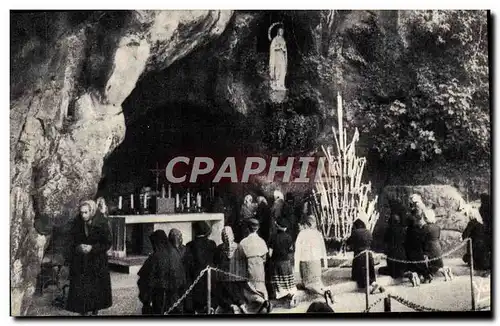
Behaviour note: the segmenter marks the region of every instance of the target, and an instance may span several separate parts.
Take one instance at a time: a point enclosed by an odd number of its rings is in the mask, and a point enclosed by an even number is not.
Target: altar
[[[171,229],[176,228],[182,232],[184,246],[194,238],[192,224],[197,221],[206,221],[211,227],[211,232],[208,238],[214,241],[217,245],[221,243],[221,233],[224,226],[224,214],[220,213],[186,213],[184,214],[160,214],[138,215],[113,215],[109,217],[113,241],[111,250],[108,253],[110,266],[128,273],[132,273],[139,269],[142,264],[146,259],[148,254],[153,251],[149,239],[149,235],[156,230],[164,230],[167,235]]]

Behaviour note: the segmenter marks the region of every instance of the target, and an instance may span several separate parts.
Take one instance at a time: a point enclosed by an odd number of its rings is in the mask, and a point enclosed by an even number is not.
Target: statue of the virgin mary
[[[284,28],[280,27],[276,36],[272,40],[270,47],[270,61],[269,66],[270,70],[271,86],[272,89],[281,90],[285,90],[285,79],[287,68],[287,51],[286,44],[285,40],[283,36],[284,32]],[[269,33],[269,39],[270,37],[270,32],[273,26],[271,26]]]

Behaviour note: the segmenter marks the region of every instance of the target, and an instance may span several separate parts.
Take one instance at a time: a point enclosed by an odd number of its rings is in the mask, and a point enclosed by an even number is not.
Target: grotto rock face
[[[125,123],[121,105],[134,88],[139,78],[149,71],[164,69],[200,46],[219,36],[224,30],[232,15],[232,11],[174,11],[39,13],[30,14],[14,13],[12,18],[11,71],[11,254],[11,314],[16,315],[26,314],[34,288],[34,282],[43,253],[47,235],[54,225],[64,224],[74,216],[80,199],[94,197],[100,177],[104,158],[122,141],[125,134]],[[23,26],[35,26],[28,30]]]

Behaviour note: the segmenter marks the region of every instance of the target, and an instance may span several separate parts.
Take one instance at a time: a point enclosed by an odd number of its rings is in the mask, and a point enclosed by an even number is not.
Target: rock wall
[[[46,240],[52,226],[68,222],[75,213],[80,200],[94,197],[100,178],[104,158],[122,141],[125,134],[125,123],[121,105],[134,88],[138,80],[147,72],[166,68],[195,49],[221,35],[232,16],[232,11],[202,10],[198,11],[138,11],[114,12],[24,13],[13,13],[11,59],[11,225],[11,315],[24,315],[28,309]],[[40,29],[26,27],[43,25],[43,21],[51,23]]]

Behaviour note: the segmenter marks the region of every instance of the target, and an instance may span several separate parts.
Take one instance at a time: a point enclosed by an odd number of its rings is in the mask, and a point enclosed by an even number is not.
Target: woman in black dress
[[[96,203],[92,200],[86,200],[80,206],[80,216],[74,220],[71,234],[73,242],[71,248],[70,282],[67,306],[67,310],[85,315],[90,314],[97,315],[99,310],[111,307],[112,303],[111,282],[108,267],[108,258],[106,252],[111,247],[112,239],[108,222],[97,209]]]
[[[425,222],[424,216],[425,206],[418,195],[417,199],[412,195],[413,206],[412,207],[412,213],[408,220],[409,224],[406,235],[405,245],[405,249],[408,260],[414,262],[406,264],[410,273],[406,275],[409,276],[413,286],[418,286],[421,282],[428,283],[432,282],[432,275],[425,261],[425,256],[424,249],[426,237],[426,232],[424,228]]]
[[[480,213],[474,212],[472,208],[468,206],[468,210],[467,214],[470,219],[462,235],[462,239],[470,238],[472,241],[472,254],[474,265],[474,269],[480,271],[488,271],[491,267],[491,254],[489,232]],[[464,257],[463,260],[470,265],[470,258],[471,254],[468,245],[467,247],[467,253]]]
[[[387,262],[387,266],[379,269],[379,273],[383,275],[389,275],[393,278],[402,278],[406,269],[406,265],[403,261],[407,260],[405,248],[405,240],[407,227],[403,224],[402,224],[400,216],[396,214],[392,214],[390,219],[389,226],[384,237],[386,248]]]
[[[347,242],[347,243],[354,252],[355,259],[353,260],[352,267],[352,274],[351,278],[357,282],[358,288],[365,288],[368,286],[372,286],[371,293],[375,293],[377,291],[383,292],[385,290],[377,284],[374,266],[374,261],[372,252],[361,254],[364,250],[371,250],[372,234],[366,227],[366,223],[362,219],[357,219],[353,224],[353,229],[350,237]],[[369,284],[366,284],[366,275],[367,271],[366,256],[368,253],[368,262]]]
[[[442,273],[445,278],[445,281],[450,280],[454,277],[453,276],[450,267],[444,267],[442,256],[442,250],[440,242],[440,232],[441,230],[439,226],[435,224],[436,220],[434,211],[430,209],[427,209],[424,214],[426,224],[424,226],[425,235],[424,248],[424,256],[429,259],[428,266],[431,273],[435,274],[438,272]]]

